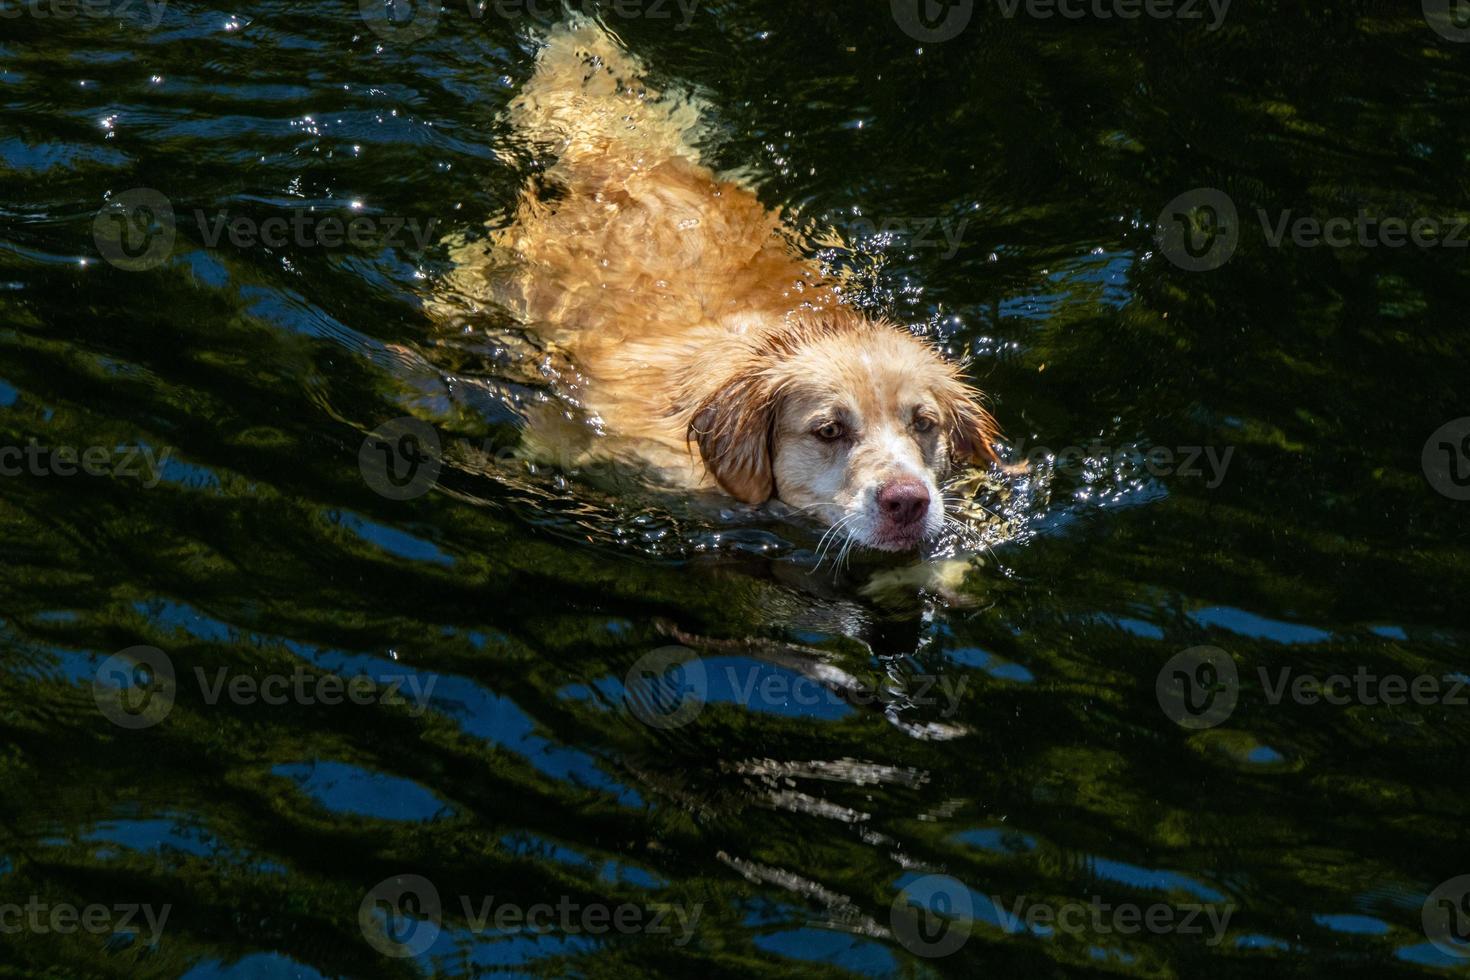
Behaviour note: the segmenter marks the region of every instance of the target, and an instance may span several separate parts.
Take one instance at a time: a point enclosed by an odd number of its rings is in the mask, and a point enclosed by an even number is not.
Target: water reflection
[[[713,4],[678,38],[651,22],[620,25],[651,63],[716,93],[726,162],[755,169],[766,201],[793,207],[798,239],[853,275],[858,303],[887,310],[975,363],[1020,460],[1043,446],[1029,472],[951,487],[967,522],[919,562],[818,563],[819,528],[715,500],[674,498],[621,471],[579,471],[524,445],[520,422],[557,401],[559,361],[495,312],[443,291],[443,249],[209,246],[193,211],[281,218],[302,207],[439,220],[446,234],[479,236],[539,166],[537,148],[506,146],[495,113],[530,63],[522,27],[447,9],[442,31],[408,48],[379,42],[353,17],[267,2],[245,17],[175,5],[146,37],[112,21],[8,19],[1,44],[0,445],[168,448],[155,486],[121,477],[0,476],[0,720],[4,736],[0,901],[171,907],[163,928],[0,936],[14,970],[82,976],[467,976],[482,972],[723,973],[1248,975],[1280,970],[1454,974],[1462,962],[1426,940],[1421,909],[1439,882],[1461,873],[1463,708],[1272,705],[1252,680],[1259,668],[1464,676],[1462,518],[1425,486],[1418,457],[1425,435],[1455,415],[1464,270],[1448,255],[1272,250],[1253,237],[1215,274],[1182,274],[1154,251],[1152,219],[1164,201],[1200,184],[1223,186],[1243,206],[1327,210],[1375,196],[1415,213],[1450,213],[1463,162],[1464,66],[1410,15],[1355,6],[1336,14],[1240,10],[1219,36],[978,19],[972,36],[918,52],[881,5],[817,20],[800,4]],[[488,896],[509,903],[702,907],[688,943],[638,933],[512,932],[475,919]],[[1153,685],[1168,658],[1199,643],[1226,647],[1249,683],[1234,716],[1214,731],[1187,732],[1161,714]],[[182,219],[169,261],[129,274],[97,256],[91,223],[103,200],[140,185],[165,191]],[[1096,899],[1115,905],[1233,904],[1222,944],[1187,934],[1069,934],[1024,912]],[[357,912],[376,884],[405,873],[425,876],[445,898],[441,933],[421,956],[392,960],[367,942]],[[119,729],[99,711],[92,682],[109,656],[138,644],[164,651],[181,681],[169,714],[143,730]],[[367,434],[402,416],[434,426],[446,465],[434,492],[388,501],[364,483],[357,458]],[[699,714],[673,730],[640,719],[627,680],[644,656],[672,644],[701,657],[710,683]],[[968,890],[975,930],[951,956],[927,961],[895,930],[893,904],[937,901],[936,874]],[[1237,449],[1220,483],[1133,466],[1153,446]],[[364,701],[320,699],[325,679],[372,681]],[[302,676],[314,697],[267,701],[268,679]],[[875,230],[838,249],[820,231],[861,219]]]

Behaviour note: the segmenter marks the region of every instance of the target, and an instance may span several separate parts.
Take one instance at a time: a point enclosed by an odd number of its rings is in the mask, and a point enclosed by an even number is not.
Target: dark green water
[[[869,562],[813,570],[816,534],[771,516],[664,499],[515,459],[519,413],[554,394],[502,315],[461,309],[451,331],[425,309],[447,267],[441,239],[503,217],[540,161],[506,132],[498,114],[531,66],[534,20],[450,3],[427,37],[386,42],[347,3],[195,5],[54,17],[0,2],[0,445],[34,453],[0,480],[0,975],[72,977],[746,976],[1424,976],[1470,971],[1467,820],[1467,623],[1469,506],[1460,487],[1466,401],[1470,249],[1444,246],[1271,244],[1281,217],[1430,219],[1447,238],[1470,208],[1470,45],[1451,19],[1433,31],[1414,3],[1236,4],[1216,31],[1203,19],[1041,19],[982,3],[957,37],[920,44],[884,2],[749,0],[608,20],[663,80],[697,87],[717,108],[719,164],[753,169],[765,202],[791,210],[806,232],[892,230],[827,259],[859,270],[867,302],[969,354],[1028,476],[981,498],[1011,521],[962,581],[937,590]],[[342,244],[209,241],[216,216],[397,219],[432,235]],[[374,492],[371,431],[404,416],[433,426],[444,452],[434,491],[402,501]],[[175,215],[176,240],[142,272],[107,261],[104,204],[137,187],[159,191]],[[1238,212],[1218,250],[1187,271],[1155,245],[1169,202],[1198,187],[1222,190]],[[479,920],[480,908],[563,906],[534,930]],[[634,665],[676,643],[704,658],[657,679]],[[1435,695],[1384,705],[1384,678],[1434,683]],[[99,476],[63,476],[65,448],[99,448]],[[140,645],[164,652],[168,668],[138,671],[109,657]],[[1337,673],[1378,678],[1323,703],[1310,690]],[[592,933],[586,911],[626,908],[623,927]],[[1129,930],[1115,910],[1157,907],[1156,925]],[[101,906],[95,929],[65,931],[66,913]],[[323,684],[366,676],[344,704]],[[1156,446],[1177,464],[1136,466]],[[968,552],[949,541],[924,567]],[[406,901],[379,884],[405,875]]]

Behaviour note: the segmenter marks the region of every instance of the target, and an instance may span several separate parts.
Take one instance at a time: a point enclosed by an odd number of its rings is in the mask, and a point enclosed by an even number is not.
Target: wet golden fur
[[[954,366],[905,329],[867,317],[844,303],[837,285],[794,249],[778,214],[764,207],[743,181],[716,176],[699,158],[702,106],[694,99],[649,89],[641,65],[603,30],[585,22],[558,29],[539,54],[536,72],[512,104],[509,120],[551,163],[537,187],[527,190],[511,225],[459,253],[455,289],[506,309],[564,351],[579,371],[571,392],[606,433],[637,447],[636,453],[677,486],[717,486],[741,501],[757,505],[774,497],[835,522],[862,509],[885,479],[921,475],[930,488],[958,460],[993,461],[994,424]],[[836,422],[848,435],[841,443],[815,438],[813,430]],[[857,520],[867,543],[885,547],[873,520]]]

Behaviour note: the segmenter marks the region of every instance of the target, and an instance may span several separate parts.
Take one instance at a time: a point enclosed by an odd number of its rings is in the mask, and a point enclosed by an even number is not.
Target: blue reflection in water
[[[1092,870],[1096,876],[1138,889],[1162,892],[1184,891],[1209,902],[1224,902],[1226,898],[1224,894],[1183,874],[1170,871],[1148,869],[1118,861],[1097,858],[1092,861]]]
[[[1350,914],[1329,915],[1325,914],[1313,915],[1313,921],[1319,925],[1336,932],[1358,935],[1385,935],[1391,930],[1387,923],[1379,919],[1369,916]]]
[[[596,875],[598,880],[610,884],[627,884],[646,889],[665,888],[666,881],[641,868],[621,861],[610,859],[599,861],[568,847],[531,833],[514,833],[501,837],[501,844],[518,857],[552,860],[564,865],[585,870]]]
[[[370,771],[346,763],[322,760],[302,763],[276,765],[270,773],[294,780],[307,795],[332,812],[394,821],[426,821],[452,813],[452,808],[438,799],[432,792],[409,780]]]
[[[1467,947],[1465,956],[1452,956],[1430,943],[1424,943],[1397,949],[1394,954],[1397,959],[1407,962],[1440,969],[1464,971],[1467,961],[1466,957],[1470,955],[1470,947]]]
[[[1325,642],[1331,638],[1331,634],[1313,627],[1267,618],[1229,607],[1222,606],[1203,609],[1190,613],[1189,618],[1200,626],[1215,627],[1240,635],[1285,644],[1304,644]]]
[[[412,561],[428,562],[445,565],[453,565],[453,560],[432,543],[407,533],[344,511],[332,511],[328,514],[337,524],[353,532],[364,540],[393,555]]]
[[[1036,838],[1015,830],[997,827],[968,830],[955,835],[954,840],[998,854],[1020,854],[1034,851],[1037,847]]]
[[[960,664],[981,669],[997,679],[1031,684],[1035,679],[1031,671],[1022,665],[1005,660],[978,647],[962,647],[949,650],[947,654],[951,659]]]
[[[232,642],[241,633],[238,629],[204,613],[185,603],[159,598],[135,602],[132,608],[157,624],[182,630],[195,638],[209,642],[224,643]]]
[[[228,964],[213,960],[200,963],[183,975],[182,980],[325,980],[322,974],[277,953],[260,953],[247,956]]]
[[[753,942],[758,949],[787,958],[827,964],[868,977],[884,977],[892,975],[897,968],[895,958],[886,948],[874,942],[845,933],[809,928],[805,928],[756,936]]]

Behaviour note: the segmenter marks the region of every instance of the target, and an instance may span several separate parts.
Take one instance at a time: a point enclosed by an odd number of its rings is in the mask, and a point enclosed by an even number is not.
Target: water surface
[[[1271,244],[1280,216],[1453,220],[1466,212],[1470,47],[1433,30],[1413,4],[1237,5],[1219,27],[1177,19],[1040,19],[983,3],[954,38],[918,41],[884,3],[744,1],[607,21],[665,82],[692,86],[716,106],[717,164],[745,170],[815,250],[834,227],[856,244],[822,256],[857,275],[860,299],[970,359],[1018,458],[1038,465],[980,497],[1004,522],[949,541],[919,567],[814,562],[819,534],[767,513],[646,493],[635,480],[528,465],[517,451],[522,413],[554,396],[533,346],[494,310],[435,311],[451,236],[482,236],[545,162],[506,131],[498,113],[531,68],[535,19],[449,3],[425,37],[386,40],[349,4],[259,2],[236,10],[187,2],[49,19],[9,7],[0,26],[0,445],[47,450],[1,486],[0,901],[168,908],[165,922],[74,933],[32,926],[0,938],[12,975],[168,977],[465,976],[1066,976],[1455,975],[1470,962],[1431,943],[1421,912],[1440,884],[1470,873],[1465,768],[1470,709],[1447,696],[1466,658],[1467,510],[1422,463],[1430,434],[1466,414],[1465,248]],[[1239,211],[1235,252],[1216,269],[1182,269],[1155,241],[1165,205],[1198,187],[1222,191]],[[377,491],[364,438],[403,417],[429,426],[443,447],[432,490],[398,501]],[[1238,673],[1234,710],[1210,728],[1176,724],[1155,689],[1197,647],[1219,648]],[[98,211],[140,187],[159,192],[176,217],[176,239],[155,262],[110,261]],[[1437,700],[1399,705],[1272,696],[1281,674],[1452,678]],[[1092,904],[1230,913],[1223,929],[1121,931],[1041,925],[1027,910]],[[335,244],[231,240],[228,223],[300,216],[400,222],[401,234]],[[635,909],[628,928],[594,934],[566,917],[544,932],[482,920],[484,903]],[[108,658],[141,646],[161,650],[176,678],[171,703],[134,701],[118,724],[108,685],[157,685],[159,673]],[[58,475],[61,448],[102,448],[110,476]],[[400,890],[431,882],[440,914]],[[654,931],[660,908],[698,921]],[[939,957],[928,941],[958,934],[964,944]]]

